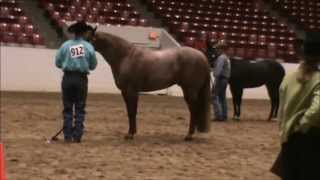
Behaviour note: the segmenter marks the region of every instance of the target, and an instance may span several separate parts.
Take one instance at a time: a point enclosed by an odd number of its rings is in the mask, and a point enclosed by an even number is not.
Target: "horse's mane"
[[[115,43],[122,47],[129,47],[133,45],[133,44],[126,40],[122,38],[109,33],[103,32],[97,32],[97,37],[101,39],[103,39],[114,44],[113,42],[117,42]]]
[[[97,51],[101,53],[105,58],[108,57],[112,59],[120,59],[128,55],[134,47],[134,45],[128,41],[120,37],[113,35],[109,33],[103,32],[97,32],[95,36],[96,38],[96,40],[94,44]],[[111,48],[111,49],[109,48],[110,46]]]

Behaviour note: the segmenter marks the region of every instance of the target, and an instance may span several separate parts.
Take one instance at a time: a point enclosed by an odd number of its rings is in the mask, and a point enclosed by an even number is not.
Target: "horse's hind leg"
[[[275,84],[267,84],[267,88],[268,92],[271,102],[271,108],[270,113],[268,119],[269,122],[272,118],[276,118],[279,104],[279,93],[278,88],[273,85]]]
[[[184,94],[184,98],[188,106],[188,108],[190,112],[190,119],[189,130],[187,136],[185,138],[186,141],[188,141],[192,140],[192,136],[195,132],[196,124],[195,125],[196,120],[197,106],[196,101],[197,103],[197,93],[194,93],[197,91],[193,91],[190,89],[187,90],[187,89],[182,88]]]
[[[279,96],[279,92],[278,87],[274,93],[275,93],[273,100],[274,98],[274,107],[272,117],[275,118],[277,117],[279,106],[280,101]]]
[[[138,93],[134,91],[122,91],[122,95],[124,99],[126,106],[128,115],[129,123],[129,128],[128,133],[125,137],[125,139],[133,139],[134,135],[135,134],[137,130],[136,129],[136,117],[137,111],[138,97]]]
[[[234,114],[233,119],[236,120],[240,120],[241,109],[242,97],[243,93],[243,89],[242,87],[238,87],[236,86],[230,85],[230,89],[232,94],[233,105],[234,109]]]

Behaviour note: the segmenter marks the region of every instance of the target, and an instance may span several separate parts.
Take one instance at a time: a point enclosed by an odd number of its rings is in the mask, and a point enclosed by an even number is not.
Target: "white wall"
[[[61,78],[63,74],[61,70],[55,67],[54,61],[56,50],[46,49],[11,47],[0,46],[1,62],[1,91],[35,91],[56,92],[60,91]],[[98,62],[97,69],[89,75],[89,92],[100,93],[119,93],[119,90],[115,86],[109,65],[105,62],[100,54],[97,54]],[[244,98],[264,99],[269,97],[264,87],[259,88],[247,89],[244,92]],[[152,93],[167,93],[170,95],[182,96],[182,93],[179,87],[174,86],[167,89],[154,92]],[[286,71],[289,72],[296,70],[297,65],[293,64],[284,64]],[[229,92],[228,95],[230,97]]]
[[[55,67],[55,58],[56,50],[46,49],[11,47],[0,46],[1,60],[1,90],[6,91],[40,91],[55,92],[60,91],[60,85],[63,72],[59,69]],[[96,70],[89,75],[89,91],[99,93],[117,93],[121,92],[115,86],[111,70],[108,64],[106,63],[101,55],[97,52],[98,65]],[[158,91],[155,93],[166,93],[166,89],[162,91]]]

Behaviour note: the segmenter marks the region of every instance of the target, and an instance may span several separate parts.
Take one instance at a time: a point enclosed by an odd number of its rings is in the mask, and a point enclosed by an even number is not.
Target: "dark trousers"
[[[290,136],[288,141],[282,145],[283,171],[283,180],[320,180],[320,128],[311,128],[306,134],[296,133]]]
[[[64,128],[63,130],[64,134],[64,138],[68,140],[74,139],[75,140],[80,140],[83,134],[85,115],[85,110],[86,102],[88,87],[88,81],[87,74],[83,73],[75,72],[65,72],[63,77],[62,84],[62,94],[64,109],[63,108]],[[75,118],[75,122],[73,124],[73,118]]]

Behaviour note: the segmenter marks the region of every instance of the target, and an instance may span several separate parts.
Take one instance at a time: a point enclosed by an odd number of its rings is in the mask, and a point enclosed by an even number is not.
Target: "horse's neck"
[[[115,65],[121,62],[122,59],[127,56],[131,48],[130,44],[126,45],[119,45],[115,43],[110,47],[106,47],[106,45],[104,44],[100,44],[100,46],[96,47],[96,49],[105,59],[111,66]]]
[[[121,64],[132,51],[135,47],[134,46],[130,44],[127,44],[123,46],[116,45],[112,45],[112,47],[111,48],[107,48],[104,46],[97,47],[97,49],[96,50],[103,56],[105,60],[110,66],[114,74],[118,74],[119,69]]]

